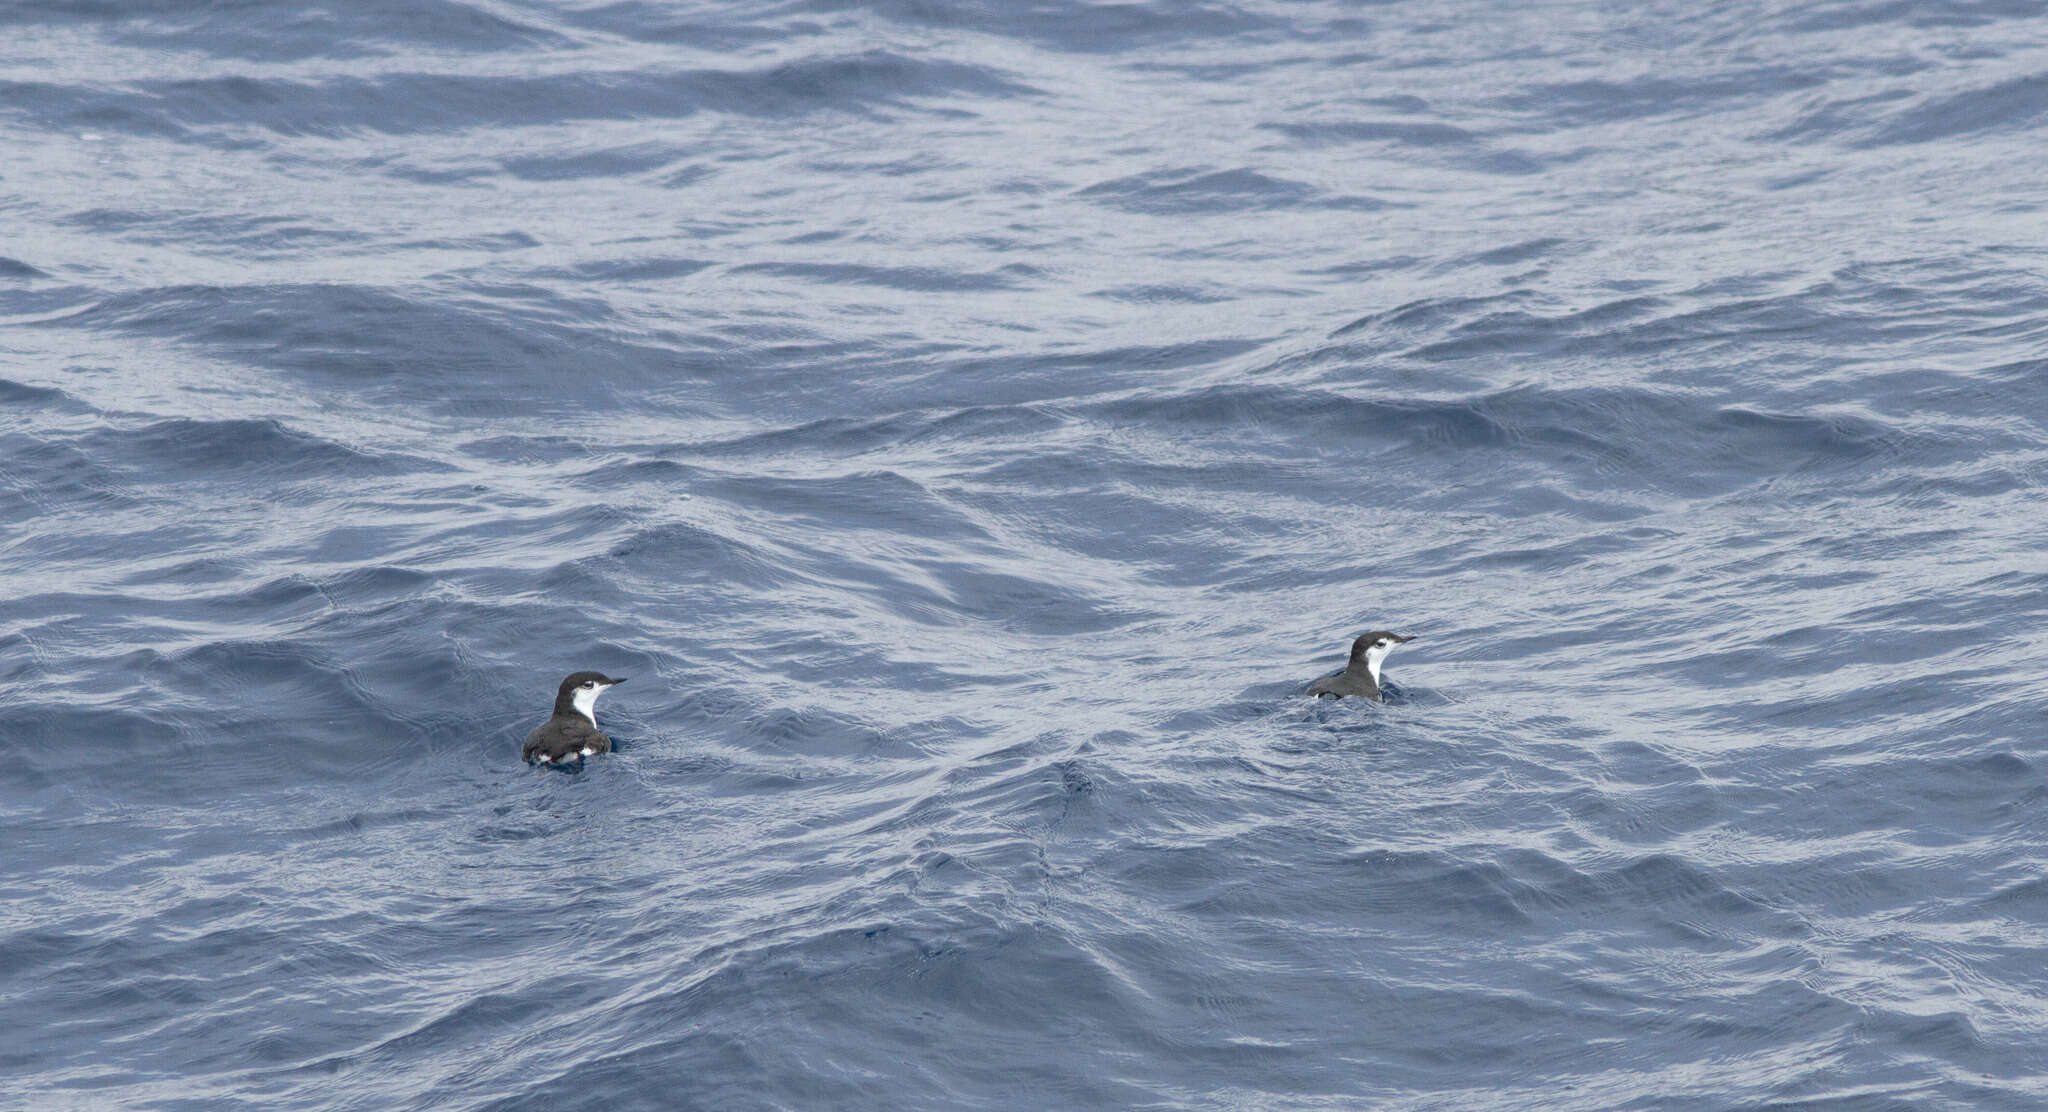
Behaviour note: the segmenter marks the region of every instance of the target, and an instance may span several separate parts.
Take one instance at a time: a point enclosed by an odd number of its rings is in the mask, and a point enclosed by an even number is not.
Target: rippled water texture
[[[2048,217],[2048,16],[2031,0],[1656,2],[659,3],[654,0],[22,0],[0,7],[0,1015],[0,1105],[41,1109],[815,1109],[1974,1110],[2048,1107],[2048,752]],[[567,671],[631,676],[598,709],[620,750],[569,773],[523,767],[517,751]],[[1415,634],[1389,664],[1386,706],[1304,699],[1359,630]]]

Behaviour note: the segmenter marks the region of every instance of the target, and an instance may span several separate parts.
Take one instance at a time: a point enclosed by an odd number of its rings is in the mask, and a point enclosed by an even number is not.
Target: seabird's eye
[[[587,689],[595,687],[595,681],[587,681],[581,686]]]

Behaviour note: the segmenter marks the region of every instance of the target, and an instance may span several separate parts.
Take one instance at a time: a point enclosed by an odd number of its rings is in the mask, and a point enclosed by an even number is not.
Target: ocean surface
[[[0,1071],[0,1107],[37,1110],[740,1109],[2033,1110],[2048,1103],[2048,10],[2033,0],[1309,0],[660,3],[656,0],[15,0],[0,7]],[[561,772],[518,759],[566,672],[630,676],[597,710],[619,751]],[[1386,705],[1304,698],[1366,629],[1405,632]]]

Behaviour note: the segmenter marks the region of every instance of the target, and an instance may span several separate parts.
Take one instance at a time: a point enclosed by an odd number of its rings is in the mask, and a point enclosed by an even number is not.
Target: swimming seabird
[[[624,678],[609,678],[598,672],[586,671],[570,674],[561,683],[550,719],[532,731],[525,740],[522,756],[528,762],[565,763],[611,750],[611,740],[595,726],[594,705],[599,695],[612,686],[625,682]]]
[[[1382,662],[1395,646],[1412,640],[1413,636],[1403,636],[1387,631],[1375,631],[1360,635],[1353,641],[1347,666],[1342,672],[1319,680],[1309,688],[1307,693],[1313,697],[1331,696],[1336,697],[1355,696],[1378,702],[1383,702],[1379,679]]]

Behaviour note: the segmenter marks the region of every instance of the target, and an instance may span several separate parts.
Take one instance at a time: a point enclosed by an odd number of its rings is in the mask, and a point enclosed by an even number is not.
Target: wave
[[[871,50],[849,55],[809,57],[752,70],[705,68],[566,73],[543,75],[440,72],[393,72],[370,78],[341,74],[311,79],[230,75],[175,79],[147,79],[115,85],[77,85],[48,82],[0,82],[0,98],[34,107],[34,122],[56,131],[90,127],[123,134],[234,148],[247,143],[241,136],[250,127],[281,136],[338,139],[364,134],[413,135],[453,132],[484,126],[528,126],[585,121],[681,119],[704,111],[781,119],[815,113],[868,113],[907,108],[924,99],[974,97],[998,99],[1039,95],[1039,91],[986,66]]]

